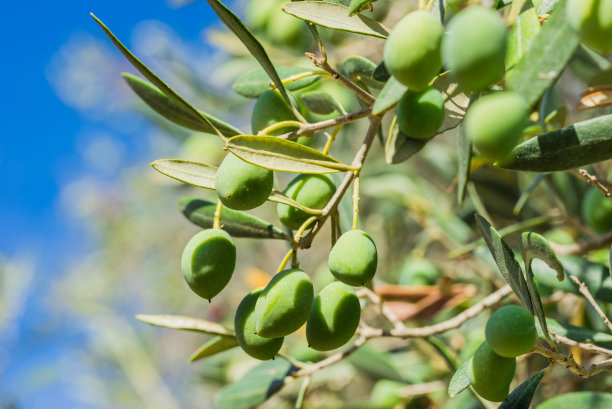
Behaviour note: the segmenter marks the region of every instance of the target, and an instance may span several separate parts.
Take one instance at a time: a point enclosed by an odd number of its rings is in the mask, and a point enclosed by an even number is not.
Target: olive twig
[[[371,106],[332,119],[310,124],[301,124],[300,129],[278,136],[281,139],[295,139],[301,136],[307,136],[326,129],[358,120],[370,116],[372,112]]]
[[[352,229],[354,230],[358,229],[359,209],[359,202],[360,198],[359,193],[359,175],[355,172],[356,173],[353,184],[353,194],[352,198],[353,204],[353,218]]]
[[[552,362],[556,362],[562,365],[572,372],[583,378],[588,378],[602,372],[612,370],[612,359],[604,361],[598,364],[594,364],[587,368],[577,363],[571,356],[567,356],[561,353],[553,351],[550,349],[536,342],[536,344],[531,351],[547,358]]]
[[[609,198],[612,198],[612,194],[609,190],[607,185],[603,181],[599,180],[596,176],[589,174],[589,172],[584,169],[577,170],[573,169],[569,171],[569,172],[579,178],[585,180],[587,184],[591,185],[598,189],[603,195]]]
[[[223,206],[222,202],[218,199],[213,219],[213,228],[216,229],[221,229],[220,220]]]
[[[609,330],[612,332],[612,324],[599,305],[595,300],[588,289],[585,283],[580,281],[578,278],[572,275],[568,274],[568,278],[577,285],[579,286],[579,291],[587,300],[592,306],[598,314]]]
[[[578,342],[558,334],[553,331],[548,331],[555,336],[557,343],[563,344],[571,346],[575,346],[581,349],[591,352],[603,354],[607,355],[612,357],[612,350],[600,347],[596,345],[588,343]]]

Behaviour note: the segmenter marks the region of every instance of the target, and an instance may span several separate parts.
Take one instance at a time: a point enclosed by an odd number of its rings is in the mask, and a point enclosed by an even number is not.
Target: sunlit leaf
[[[137,319],[148,324],[161,327],[173,329],[192,331],[216,335],[233,337],[234,335],[233,331],[229,330],[217,323],[189,317],[173,315],[142,315],[136,315]]]
[[[469,96],[462,92],[460,92],[458,84],[451,82],[448,74],[445,73],[438,76],[434,81],[432,86],[440,91],[445,102],[444,106],[445,112],[445,117],[443,122],[437,132],[440,133],[457,127],[464,117],[470,102]]]
[[[541,26],[535,8],[531,7],[518,15],[508,34],[508,46],[506,56],[506,65],[507,69],[517,63],[527,50],[536,34],[539,32]]]
[[[204,344],[199,348],[195,351],[189,359],[189,362],[193,362],[216,354],[233,348],[239,345],[235,337],[223,336],[216,336]]]
[[[201,163],[177,159],[161,159],[155,161],[151,164],[156,170],[163,174],[180,181],[199,187],[215,190],[215,181],[217,168]]]
[[[291,240],[288,236],[275,226],[261,219],[241,211],[234,210],[224,207],[221,214],[221,227],[232,236],[237,237],[264,238]],[[203,200],[187,196],[183,196],[178,201],[178,205],[179,209],[189,221],[205,229],[212,227],[216,204]]]
[[[318,151],[295,142],[268,136],[239,135],[228,140],[227,147],[233,154],[250,163],[269,169],[288,172],[318,174],[351,170],[352,168]]]
[[[376,115],[381,113],[394,106],[401,98],[407,90],[407,87],[398,81],[392,75],[387,81],[382,89],[378,95],[376,101],[373,106],[372,113]]]
[[[350,16],[348,7],[337,4],[321,1],[301,1],[286,4],[282,6],[282,10],[301,19],[329,28],[378,37],[387,38],[389,31],[383,25],[374,20],[359,14]]]
[[[508,159],[498,165],[504,168],[518,170],[542,172],[548,172],[571,169],[605,160],[612,158],[612,115],[605,115],[568,126],[561,129],[549,132],[530,139],[520,144],[513,149]]]
[[[548,329],[558,335],[568,338],[577,342],[588,343],[612,342],[612,334],[572,325],[567,323],[560,322],[551,318],[546,318],[547,325]]]
[[[270,89],[270,78],[264,69],[260,68],[241,75],[236,79],[232,85],[232,89],[238,94],[250,98],[256,98],[269,89]],[[309,86],[321,78],[317,75],[315,76],[309,76],[293,81],[289,82],[284,86],[289,90],[294,91]],[[284,80],[295,75],[311,72],[311,69],[287,66],[276,67],[279,77]]]
[[[510,394],[499,407],[499,409],[529,409],[534,394],[541,380],[546,373],[550,370],[547,368],[537,373],[521,384],[510,393]]]
[[[472,359],[471,358],[466,361],[456,370],[451,379],[449,383],[448,389],[448,393],[451,398],[457,395],[461,392],[466,389],[470,386],[469,373],[471,363]]]

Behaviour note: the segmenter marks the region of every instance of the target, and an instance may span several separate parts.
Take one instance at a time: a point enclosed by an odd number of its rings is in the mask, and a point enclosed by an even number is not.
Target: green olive
[[[481,98],[468,108],[464,123],[466,135],[470,138],[476,149],[484,156],[492,160],[503,160],[517,144],[528,119],[528,107],[520,95],[508,91],[489,94]]]
[[[361,309],[359,300],[354,289],[348,285],[338,282],[332,282],[323,288],[315,299],[307,322],[306,335],[309,346],[316,350],[327,351],[338,348],[348,342],[355,333],[360,320]]]
[[[419,91],[426,87],[433,78],[441,69],[440,45],[444,30],[440,21],[431,14],[425,11],[414,11],[402,18],[393,29],[385,43],[384,52],[384,62],[388,72],[411,90]]]
[[[257,300],[265,288],[259,288],[248,293],[243,299],[239,305],[235,314],[234,325],[237,340],[240,347],[249,355],[257,359],[264,360],[273,359],[280,349],[283,343],[284,338],[264,338],[256,334],[256,316],[254,312]]]
[[[396,109],[397,121],[400,131],[407,136],[418,139],[426,139],[432,136],[442,124],[445,115],[444,106],[444,100],[440,92],[436,89],[432,87],[427,87],[422,92],[407,91],[400,100]]]
[[[298,176],[291,181],[285,189],[283,193],[298,203],[306,207],[313,209],[323,209],[336,191],[336,187],[327,175],[318,175],[304,174]],[[277,207],[278,216],[281,222],[289,229],[296,230],[311,217],[311,215],[297,208],[284,204],[279,203]]]
[[[506,27],[504,21],[496,11],[482,6],[472,6],[461,11],[452,18],[448,26],[447,31],[442,42],[442,54],[444,65],[451,70],[451,74],[462,88],[467,91],[480,91],[485,89],[502,78],[505,70],[506,40]]]
[[[612,51],[612,0],[568,0],[566,7],[567,16],[571,26],[578,31],[583,42],[596,51],[600,53],[605,54]]]
[[[301,327],[306,321],[311,310],[314,297],[314,292],[312,282],[309,276],[299,269],[288,269],[276,274],[260,295],[255,306],[256,324],[256,331],[259,336],[267,338],[276,338],[283,337],[292,333]]]
[[[270,89],[261,94],[258,98],[253,109],[251,119],[252,134],[256,134],[260,131],[270,126],[280,122],[289,121],[296,121],[297,119],[290,107],[278,91]],[[269,133],[269,135],[275,136],[296,130],[296,126],[290,126],[277,129]],[[291,96],[294,106],[299,106],[295,99]]]
[[[232,209],[239,210],[245,210],[252,209],[259,206],[265,202],[272,191],[274,178],[272,171],[246,162],[229,152],[219,167],[216,174],[215,187],[218,198],[224,205]]]
[[[528,353],[533,347],[537,339],[537,335],[534,317],[522,307],[515,305],[507,305],[494,312],[489,319],[486,325],[485,333],[487,342],[493,351],[501,356],[511,358]]]
[[[361,286],[372,280],[375,274],[377,267],[377,250],[375,244],[368,234],[360,230],[350,230],[342,235],[337,241],[330,252],[328,260],[329,269],[336,279],[352,286]]]
[[[187,244],[182,255],[181,267],[185,279],[189,286],[196,294],[209,301],[221,291],[228,283],[233,273],[236,259],[236,249],[233,241],[228,233],[220,229],[206,229],[193,236]]]
[[[516,364],[515,358],[508,358],[500,356],[493,351],[485,340],[476,351],[471,360],[469,374],[470,383],[476,392],[482,397],[490,401],[497,402],[505,400],[509,392],[509,387],[514,375]]]
[[[587,224],[589,226],[599,233],[607,232],[612,230],[612,199],[605,196],[597,189],[594,187],[590,187],[585,194],[582,203],[582,215],[584,220]]]

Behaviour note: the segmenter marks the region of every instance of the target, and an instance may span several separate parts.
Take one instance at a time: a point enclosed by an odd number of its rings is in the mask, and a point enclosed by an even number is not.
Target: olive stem
[[[285,85],[292,82],[298,81],[298,80],[312,76],[322,76],[331,77],[331,76],[328,72],[321,70],[319,71],[310,71],[290,76],[282,80],[282,83]],[[271,80],[270,85],[271,87],[275,87],[274,83]]]
[[[301,124],[300,129],[278,136],[281,139],[295,139],[301,136],[307,136],[315,133],[338,125],[356,121],[371,115],[372,111],[371,107],[367,107],[332,119],[310,124]]]
[[[303,368],[307,365],[306,364],[300,361],[295,359],[289,355],[279,351],[276,355],[284,359],[289,362],[289,363],[295,367],[299,368]]]
[[[598,364],[594,364],[587,368],[577,363],[571,356],[567,356],[561,353],[553,351],[538,343],[536,343],[531,352],[534,352],[547,358],[552,362],[556,362],[562,365],[572,372],[583,378],[588,378],[605,371],[612,370],[612,359],[604,361]]]
[[[297,231],[294,237],[294,242],[292,250],[293,257],[292,260],[292,268],[299,268],[299,263],[297,259],[297,253],[300,243],[300,242],[305,230],[314,222],[317,220],[317,216],[312,216],[303,223]]]
[[[353,202],[353,218],[352,229],[354,230],[358,229],[359,215],[359,199],[360,201],[359,191],[360,187],[359,182],[359,176],[357,171],[355,174],[353,185],[353,194],[352,198]]]
[[[331,214],[331,246],[333,247],[337,240],[339,235],[338,233],[339,227],[339,215],[337,211]]]
[[[292,127],[296,127],[300,128],[304,125],[300,122],[291,120],[286,121],[278,122],[265,128],[260,131],[259,131],[257,135],[267,135],[271,132],[276,131],[274,130],[280,129],[291,126]]]
[[[294,253],[294,249],[292,246],[287,252],[278,267],[277,272],[278,273],[284,270],[287,263],[293,254]]]
[[[578,278],[572,275],[568,274],[568,278],[577,285],[579,286],[579,291],[587,300],[592,306],[598,314],[609,330],[612,332],[612,324],[609,319],[595,300],[591,294],[585,283],[580,281]]]
[[[331,135],[328,135],[328,138],[325,146],[323,150],[323,153],[327,155],[328,154],[332,144],[334,141],[337,135],[344,125],[345,124],[339,124],[334,130]]]
[[[217,204],[213,218],[213,228],[216,229],[220,229],[221,227],[220,220],[223,206],[222,202],[218,200]]]
[[[575,346],[581,349],[591,352],[603,354],[607,355],[612,357],[612,350],[600,347],[594,344],[578,342],[558,334],[553,331],[548,331],[555,336],[557,343],[563,344],[571,346]]]
[[[321,40],[319,35],[318,30],[315,24],[311,22],[308,22],[308,26],[313,36],[316,41],[324,61],[327,61],[327,54],[324,46]]]
[[[299,390],[294,409],[301,409],[306,392],[310,384],[310,380],[311,380],[310,376],[306,376]]]

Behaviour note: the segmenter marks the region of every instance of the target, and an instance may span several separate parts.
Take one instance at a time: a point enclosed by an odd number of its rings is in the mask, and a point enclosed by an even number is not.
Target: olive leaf
[[[168,120],[186,128],[202,132],[211,133],[216,132],[211,125],[212,124],[227,137],[243,133],[240,130],[204,112],[198,111],[200,115],[194,115],[192,111],[187,109],[181,104],[170,98],[156,87],[141,79],[129,73],[123,73],[122,75],[132,90],[153,110]]]
[[[199,187],[215,190],[215,181],[217,168],[201,163],[191,161],[176,159],[159,159],[151,163],[152,167],[161,173],[177,180]]]
[[[527,171],[548,172],[571,169],[612,158],[612,115],[606,115],[576,123],[572,125],[534,137],[516,146],[511,152],[508,159],[498,164],[502,168]]]
[[[518,61],[512,70],[506,74],[506,88],[522,95],[530,107],[541,97],[544,92],[559,76],[569,61],[580,41],[578,34],[569,25],[565,11],[565,0],[560,0],[546,23],[533,39],[530,46]]]
[[[265,362],[248,371],[242,378],[233,384],[229,384],[220,389],[215,398],[215,405],[220,409],[243,409],[252,408],[264,402],[281,389],[284,384],[284,378],[289,375],[295,368],[285,360],[279,359]]]
[[[315,90],[315,91],[306,92],[300,95],[300,99],[312,113],[326,115],[337,111],[340,115],[345,113],[343,108],[333,95],[324,91]]]
[[[458,176],[457,189],[457,198],[459,206],[462,206],[465,195],[465,193],[470,176],[470,169],[472,153],[472,144],[471,139],[467,137],[464,127],[461,125],[457,134],[457,143],[458,165],[457,178]]]
[[[496,263],[501,274],[517,296],[527,311],[533,311],[532,303],[529,291],[521,268],[514,253],[491,224],[487,220],[476,212],[475,216],[478,227]]]
[[[228,232],[231,236],[240,237],[281,239],[291,241],[291,238],[284,233],[277,227],[261,219],[241,211],[234,210],[224,207],[221,213],[221,225],[222,229]],[[189,221],[202,228],[207,229],[212,227],[216,204],[193,197],[185,196],[178,199],[178,205],[179,209]]]
[[[238,94],[250,98],[257,98],[270,88],[270,79],[266,71],[260,68],[240,75],[232,84],[232,89]],[[320,79],[320,75],[312,75],[294,81],[288,82],[285,86],[288,90],[295,91],[311,85]],[[295,75],[311,72],[311,69],[287,66],[278,66],[276,69],[280,77],[284,80]]]
[[[469,358],[455,371],[449,383],[448,390],[448,394],[451,398],[454,397],[464,390],[470,386],[469,372],[472,359],[473,358]]]
[[[374,348],[368,344],[365,344],[348,357],[347,361],[355,368],[369,377],[373,379],[388,379],[400,382],[406,382],[405,378],[400,372],[391,358],[391,353],[384,351],[384,352]]]
[[[393,107],[401,98],[407,90],[408,88],[392,76],[391,75],[378,95],[375,103],[372,108],[372,114],[377,115]]]
[[[551,318],[546,318],[547,325],[548,329],[558,335],[568,338],[577,342],[588,343],[605,343],[612,342],[612,334],[576,326],[555,320]],[[540,327],[537,327],[538,332],[538,336],[544,336],[543,332]]]
[[[287,13],[304,20],[309,21],[315,24],[334,29],[372,36],[383,38],[387,38],[389,30],[378,22],[360,14],[349,16],[349,8],[341,5],[322,1],[300,1],[286,4],[282,6],[282,10]]]
[[[550,368],[547,368],[540,371],[515,388],[503,402],[499,407],[499,409],[529,409],[534,394],[543,376],[549,372]]]
[[[375,69],[373,73],[372,74],[372,78],[376,81],[381,82],[383,83],[388,81],[388,80],[391,76],[387,70],[383,60]]]
[[[352,0],[350,1],[349,12],[349,16],[352,16],[365,10],[372,10],[372,4],[370,4],[377,0]]]
[[[527,287],[532,301],[533,311],[537,317],[544,332],[545,337],[550,341],[550,337],[546,323],[546,320],[540,296],[536,286],[535,279],[532,268],[532,261],[537,258],[542,260],[548,264],[548,266],[556,271],[558,281],[562,281],[564,277],[564,268],[553,249],[550,246],[547,240],[539,234],[531,232],[526,232],[521,234],[520,249],[525,265]]]
[[[189,317],[173,315],[147,315],[141,314],[134,317],[137,319],[148,324],[165,328],[182,330],[198,332],[227,337],[234,337],[233,331],[227,329],[218,323]]]
[[[541,28],[539,18],[534,7],[530,7],[518,15],[508,34],[508,45],[505,64],[507,70],[515,65],[525,53],[534,38]]]
[[[438,76],[431,85],[440,91],[445,102],[444,106],[445,112],[445,118],[437,133],[441,133],[454,128],[458,126],[463,119],[466,111],[470,103],[470,99],[468,95],[460,91],[459,85],[451,81],[447,72]]]
[[[377,89],[382,88],[384,81],[379,81],[374,78],[373,75],[377,67],[375,63],[365,57],[359,56],[350,56],[345,59],[340,67],[340,72],[344,75],[360,85],[363,84]]]
[[[433,137],[425,139],[418,139],[409,137],[400,131],[395,119],[394,117],[385,145],[385,159],[388,164],[393,164],[400,163],[408,159],[421,150]]]
[[[318,174],[354,170],[350,167],[312,148],[307,147],[298,143],[270,136],[239,135],[231,138],[227,142],[227,148],[235,155],[248,162],[268,169],[296,173],[303,173]]]
[[[558,395],[539,404],[535,409],[574,409],[578,408],[599,409],[608,409],[612,407],[612,393],[586,391],[582,391]]]
[[[268,75],[287,103],[290,107],[294,106],[288,94],[283,83],[265,50],[261,44],[235,14],[222,3],[218,0],[207,0],[207,2],[222,21],[242,42]]]
[[[100,26],[107,36],[116,47],[133,66],[147,79],[163,93],[176,102],[185,111],[190,113],[195,117],[199,117],[218,135],[223,139],[223,135],[209,119],[196,109],[180,96],[166,84],[155,74],[126,48],[110,30],[105,24],[92,13],[89,13],[99,26]]]
[[[189,357],[189,362],[193,362],[216,354],[233,348],[239,345],[235,337],[225,336],[220,336],[216,336],[204,344],[194,352],[190,358]]]

